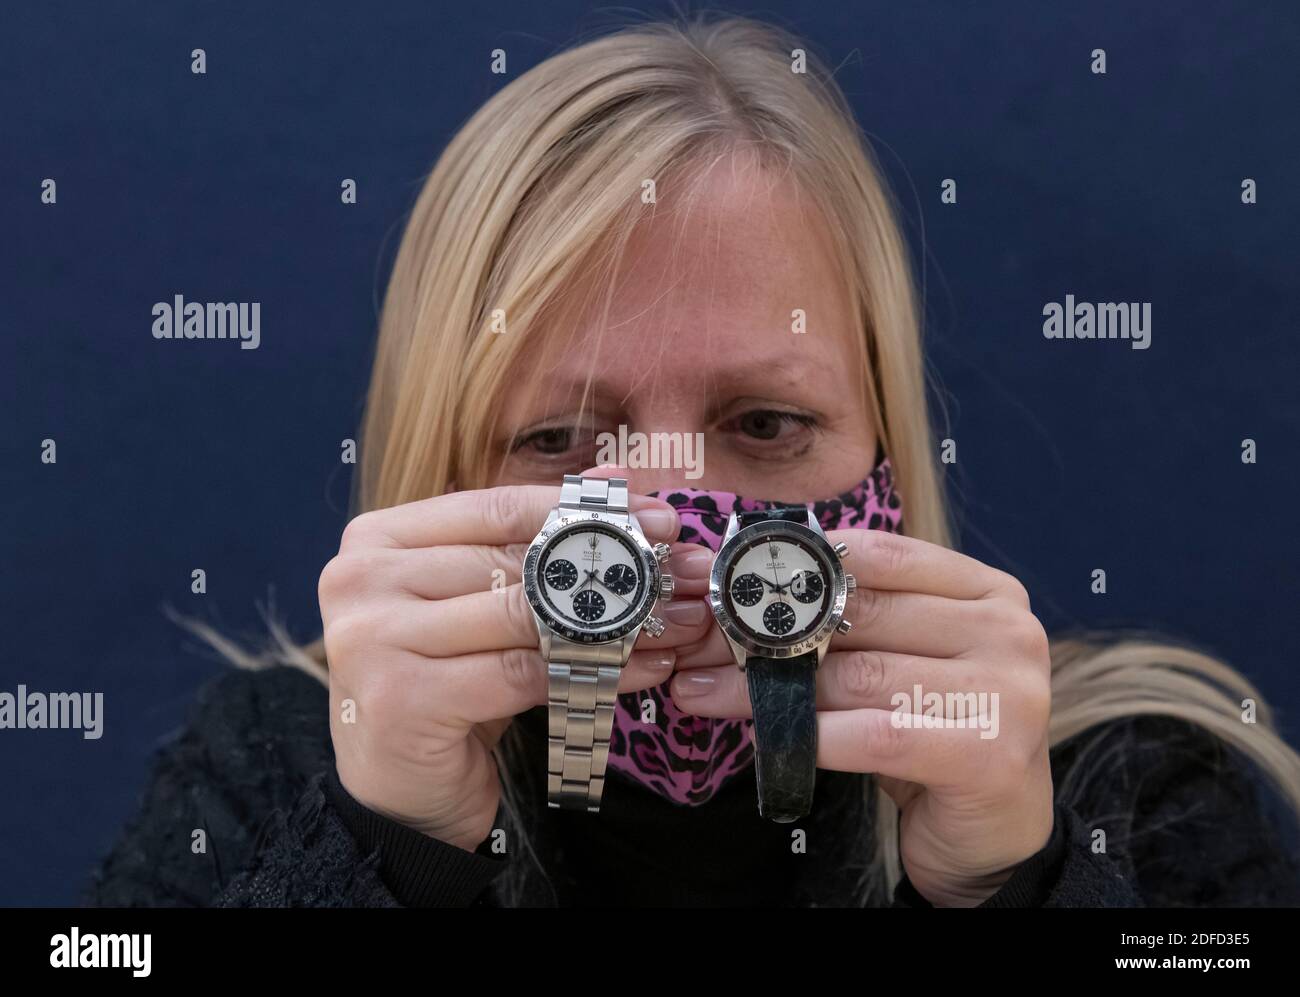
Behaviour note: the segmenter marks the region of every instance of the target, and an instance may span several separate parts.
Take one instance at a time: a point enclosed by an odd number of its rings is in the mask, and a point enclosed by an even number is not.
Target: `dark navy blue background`
[[[163,617],[166,604],[252,636],[269,593],[300,638],[319,630],[314,586],[344,524],[349,482],[338,443],[356,432],[382,289],[403,217],[442,144],[504,79],[488,73],[489,50],[505,47],[513,77],[605,19],[583,3],[374,4],[319,0],[292,14],[263,3],[8,4],[0,41],[0,325],[4,422],[3,689],[104,692],[106,736],[85,742],[77,732],[0,731],[0,903],[70,903],[136,803],[151,751],[180,724],[196,687],[222,666]],[[1298,471],[1296,168],[1300,160],[1300,18],[1293,3],[1111,3],[775,3],[745,10],[781,19],[834,63],[898,193],[924,272],[932,361],[944,389],[960,461],[954,483],[967,550],[1020,575],[1050,630],[1081,626],[1154,627],[1227,656],[1280,707],[1288,736],[1297,739],[1300,552],[1293,511]],[[262,347],[153,340],[150,307],[178,292],[195,301],[261,301]],[[1081,300],[1153,302],[1153,346],[1044,340],[1041,309],[1070,292]],[[959,204],[940,205],[939,183],[957,178]],[[208,595],[190,595],[192,568],[208,570]],[[342,178],[358,180],[359,204],[339,203]],[[1089,593],[1093,568],[1108,570],[1109,594]],[[1240,463],[1242,438],[1258,440],[1259,464]],[[1242,178],[1259,182],[1259,204],[1240,203]],[[40,204],[40,182],[58,180],[58,205]],[[207,50],[208,74],[190,74],[192,48]],[[43,438],[57,440],[58,464],[39,463]],[[1088,72],[1095,47],[1107,50],[1108,74]]]

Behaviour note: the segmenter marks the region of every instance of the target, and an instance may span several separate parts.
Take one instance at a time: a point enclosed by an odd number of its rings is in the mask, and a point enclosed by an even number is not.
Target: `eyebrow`
[[[824,374],[830,361],[816,360],[801,352],[784,351],[759,357],[746,356],[713,372],[712,382],[722,389],[732,389],[742,386],[777,383],[786,384],[801,384],[817,379],[819,374]]]
[[[710,372],[708,383],[710,393],[719,396],[738,393],[748,393],[756,388],[791,387],[819,391],[816,386],[835,362],[835,358],[814,358],[805,350],[770,351],[762,356],[744,355]],[[612,409],[620,409],[627,401],[655,373],[650,370],[638,374],[637,383],[630,391],[620,385],[613,384],[598,374],[592,378],[585,408],[588,414],[598,417]],[[553,371],[558,377],[550,384],[554,394],[571,400],[557,405],[547,414],[529,423],[533,426],[561,416],[573,410],[583,396],[587,383],[584,377]]]
[[[815,360],[800,354],[775,353],[762,357],[747,356],[738,358],[736,363],[721,365],[709,372],[709,383],[720,391],[755,385],[803,383],[810,379],[814,380],[826,371],[830,361]],[[585,378],[579,377],[560,378],[552,382],[552,390],[557,394],[580,400],[586,390],[590,405],[607,404],[617,406],[625,401],[630,392],[597,375],[590,380],[589,390]],[[638,382],[645,381],[645,376],[638,374]]]

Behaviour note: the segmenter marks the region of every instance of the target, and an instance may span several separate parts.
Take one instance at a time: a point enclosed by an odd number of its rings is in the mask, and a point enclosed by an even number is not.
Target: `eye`
[[[820,431],[820,424],[817,416],[807,413],[775,408],[754,408],[734,416],[719,425],[719,430],[730,435],[734,446],[749,458],[758,459],[786,460],[800,457],[813,446]]]
[[[818,429],[818,419],[813,415],[785,410],[769,409],[754,409],[728,420],[720,428],[728,432],[734,432],[753,441],[765,442],[774,441],[786,441],[807,431]]]
[[[527,448],[544,455],[556,455],[568,452],[574,444],[577,432],[573,427],[550,427],[535,431],[518,441],[515,446],[516,451]]]
[[[523,428],[508,444],[506,454],[510,462],[511,473],[519,478],[527,480],[548,481],[554,478],[558,470],[571,471],[597,463],[598,444],[594,427],[589,423],[585,425],[561,422]]]
[[[735,422],[739,431],[752,438],[762,440],[772,440],[778,438],[782,429],[789,425],[806,426],[816,421],[811,417],[803,415],[775,410],[755,410],[742,414]]]

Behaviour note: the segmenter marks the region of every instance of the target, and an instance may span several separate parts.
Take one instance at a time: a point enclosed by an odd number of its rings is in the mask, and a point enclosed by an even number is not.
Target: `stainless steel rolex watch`
[[[661,568],[671,552],[668,544],[650,544],[628,508],[628,481],[565,475],[558,504],[528,548],[522,574],[523,585],[538,628],[542,656],[548,663],[548,806],[599,812],[603,790],[620,674],[642,629],[654,637],[663,633],[665,623],[650,614],[658,600],[672,597],[674,582]]]

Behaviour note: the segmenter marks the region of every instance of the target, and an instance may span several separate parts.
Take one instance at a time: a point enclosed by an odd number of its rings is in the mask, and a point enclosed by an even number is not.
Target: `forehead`
[[[658,204],[645,207],[608,288],[589,282],[572,290],[568,324],[528,350],[528,367],[547,373],[537,387],[550,394],[580,391],[589,374],[608,393],[631,395],[648,375],[700,391],[704,379],[710,389],[727,390],[730,381],[748,382],[764,374],[776,380],[836,370],[853,372],[856,354],[850,292],[841,275],[820,209],[789,177],[776,176],[727,156],[676,186],[670,181],[657,189]],[[795,334],[792,327],[797,308],[806,316],[807,334]]]

